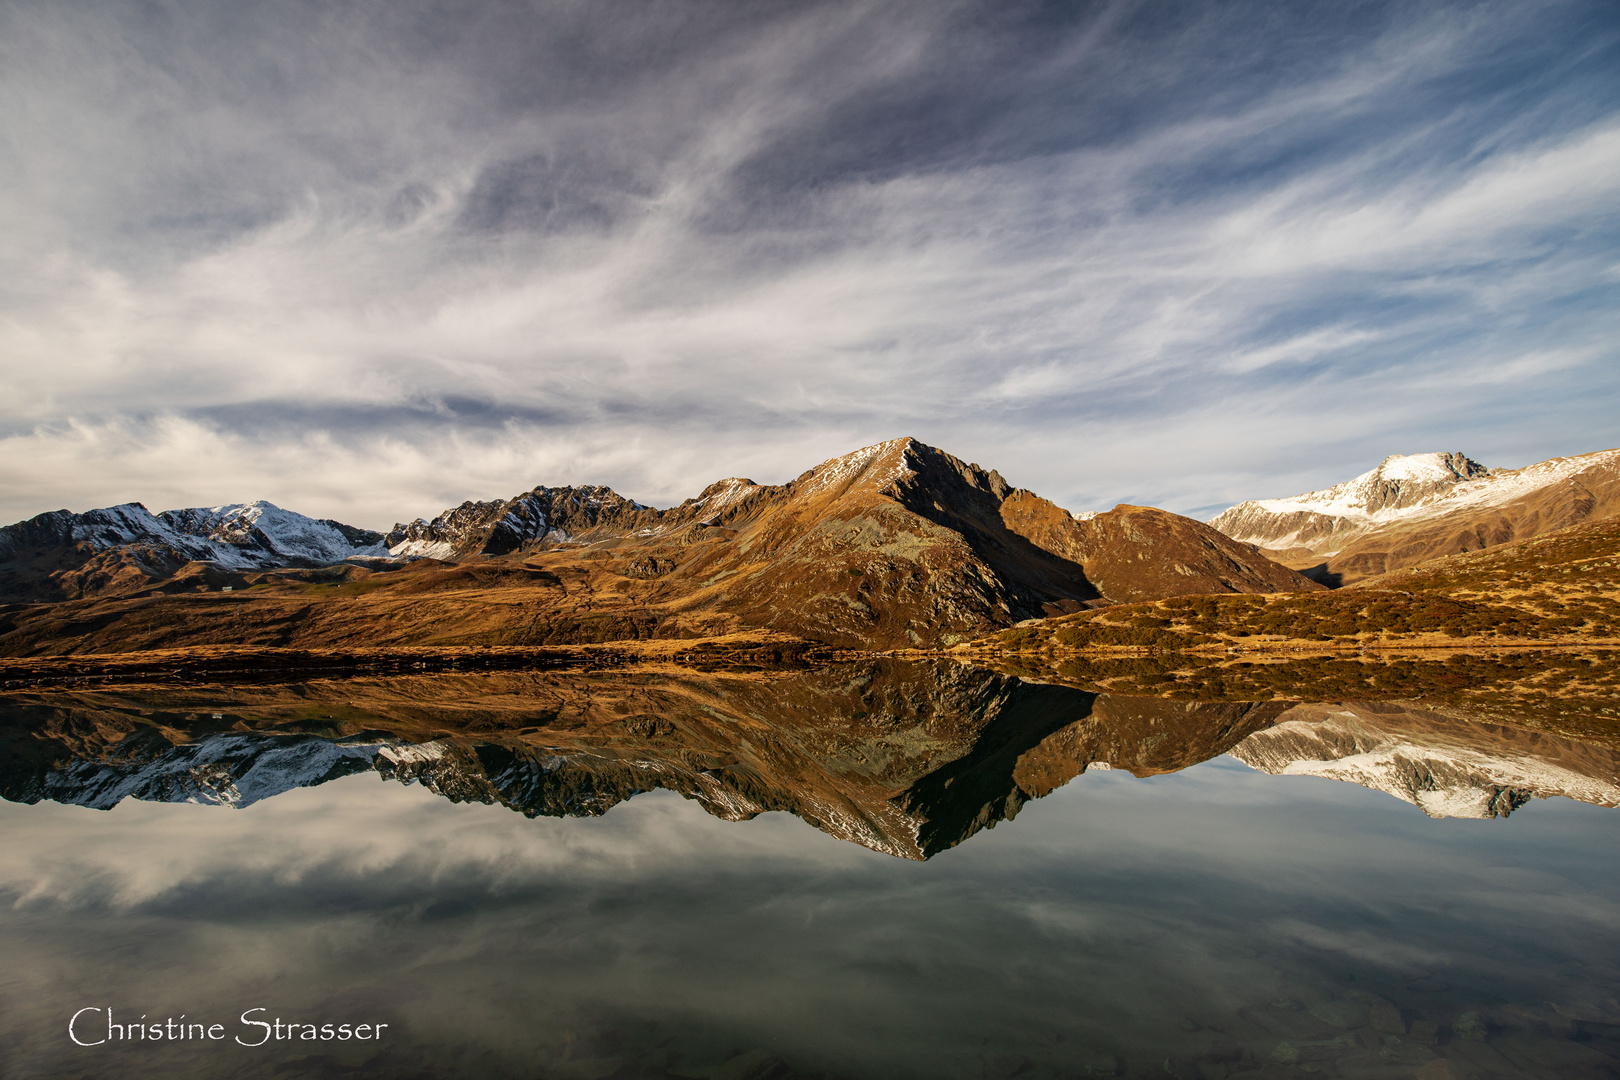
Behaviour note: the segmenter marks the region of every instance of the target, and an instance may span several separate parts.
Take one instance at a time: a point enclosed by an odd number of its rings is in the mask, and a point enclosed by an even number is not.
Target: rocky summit
[[[1115,603],[1190,594],[1311,590],[1321,587],[1209,526],[1165,511],[1123,505],[1105,513],[1075,515],[985,469],[906,437],[830,459],[782,486],[731,477],[667,511],[644,506],[603,487],[538,487],[505,501],[471,502],[380,535],[285,513],[255,530],[214,526],[224,510],[126,517],[179,522],[166,532],[95,533],[87,522],[113,511],[48,515],[0,531],[0,589],[16,601],[0,613],[0,654],[25,655],[227,644],[276,646],[542,644],[713,635],[760,627],[844,648],[945,647],[1021,620]],[[290,541],[322,530],[334,537],[325,549]]]
[[[1549,460],[1516,470],[1490,469],[1457,452],[1390,456],[1372,470],[1329,489],[1283,498],[1241,502],[1213,518],[1209,524],[1232,539],[1258,546],[1279,561],[1335,586],[1411,566],[1432,559],[1525,539],[1620,513],[1620,449]]]

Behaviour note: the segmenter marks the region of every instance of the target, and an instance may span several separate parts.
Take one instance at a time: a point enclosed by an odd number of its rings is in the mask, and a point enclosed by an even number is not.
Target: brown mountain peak
[[[1150,508],[1122,506],[1084,521],[989,470],[905,436],[826,460],[786,485],[759,485],[737,476],[708,485],[698,497],[661,512],[599,487],[539,487],[509,500],[464,504],[430,520],[403,525],[386,539],[396,559],[362,589],[313,597],[301,580],[273,574],[258,582],[272,588],[231,602],[216,626],[158,606],[109,599],[109,610],[60,613],[0,639],[0,649],[99,649],[288,638],[302,645],[340,645],[357,639],[400,644],[530,644],[696,636],[763,627],[852,649],[951,645],[1027,618],[1075,610],[1088,603],[1205,592],[1269,592],[1313,587],[1304,579],[1194,521]],[[453,592],[462,598],[447,608],[440,599]]]

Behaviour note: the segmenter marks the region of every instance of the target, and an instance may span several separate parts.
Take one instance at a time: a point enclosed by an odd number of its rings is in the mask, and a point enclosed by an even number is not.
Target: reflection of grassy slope
[[[418,780],[448,799],[497,803],[529,815],[593,815],[652,787],[676,791],[731,821],[773,809],[789,811],[833,835],[907,858],[929,857],[1015,815],[1029,800],[1047,795],[1097,763],[1143,776],[1177,771],[1225,752],[1276,718],[1284,703],[1203,703],[1100,695],[1048,683],[1026,683],[965,664],[879,659],[768,671],[705,672],[664,663],[591,670],[458,671],[232,683],[109,683],[92,686],[16,688],[0,695],[0,796],[20,802],[74,795],[73,787],[47,787],[48,774],[90,761],[125,776],[146,768],[176,746],[225,733],[250,737],[234,758],[239,764],[277,738],[436,743],[436,750],[377,767],[384,776]],[[190,784],[194,764],[182,759],[154,772]],[[100,790],[108,775],[91,768],[86,790]]]
[[[1062,651],[1114,646],[1173,648],[1216,646],[1286,647],[1304,643],[1477,645],[1609,641],[1620,639],[1620,519],[1607,519],[1499,548],[1452,556],[1332,592],[1185,597],[1083,613],[1007,630],[982,644],[1021,651]]]
[[[1420,700],[1424,707],[1510,721],[1581,737],[1620,741],[1620,657],[1611,649],[1527,649],[1492,653],[1328,655],[1264,659],[1221,657],[1167,651],[1135,656],[1007,654],[995,666],[1013,675],[1057,681],[1094,691],[1149,695],[1205,701],[1301,700]]]

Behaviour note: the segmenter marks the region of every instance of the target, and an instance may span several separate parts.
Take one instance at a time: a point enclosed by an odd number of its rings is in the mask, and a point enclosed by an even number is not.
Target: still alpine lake
[[[1196,702],[1092,693],[956,665],[883,662],[800,671],[497,673],[227,686],[33,689],[0,697],[0,942],[0,1076],[17,1077],[931,1078],[936,1077],[1610,1077],[1620,1073],[1620,773],[1613,744],[1426,712],[1409,702]]]

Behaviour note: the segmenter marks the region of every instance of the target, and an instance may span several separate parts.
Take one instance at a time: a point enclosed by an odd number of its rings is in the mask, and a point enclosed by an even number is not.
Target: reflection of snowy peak
[[[148,555],[156,565],[205,560],[233,570],[288,566],[324,566],[355,556],[386,556],[379,534],[328,520],[312,519],[259,500],[251,503],[167,511],[155,516],[138,502],[76,514],[58,510],[0,530],[0,561],[28,558],[36,549],[80,547],[96,552],[128,547]]]
[[[921,664],[887,661],[822,667],[768,677],[666,671],[609,674],[516,672],[254,686],[251,716],[217,711],[214,687],[113,693],[103,688],[40,692],[38,703],[11,713],[0,739],[28,749],[0,758],[0,799],[109,808],[126,798],[243,807],[285,791],[363,773],[423,787],[450,801],[504,806],[528,816],[597,816],[642,792],[669,790],[732,822],[773,810],[793,813],[834,837],[904,858],[924,859],[956,845],[1093,769],[1114,768],[1145,776],[1173,772],[1228,752],[1266,772],[1333,777],[1388,791],[1436,816],[1500,817],[1533,797],[1557,794],[1605,805],[1620,805],[1620,754],[1615,749],[1510,726],[1467,722],[1386,703],[1197,702],[1103,694],[1014,679],[952,662]],[[302,730],[312,714],[322,714],[316,732]],[[325,715],[352,709],[352,722]]]
[[[370,769],[379,747],[375,744],[355,745],[312,737],[272,737],[228,732],[188,743],[122,747],[117,759],[75,761],[44,774],[35,791],[9,792],[7,797],[27,801],[45,799],[108,810],[126,798],[160,802],[185,802],[244,807],[297,787],[309,786]]]
[[[354,738],[334,741],[311,735],[278,735],[232,731],[172,745],[152,731],[134,736],[100,759],[68,760],[19,783],[16,775],[0,787],[6,799],[30,803],[46,800],[108,811],[126,798],[152,802],[193,803],[240,809],[291,790],[374,770],[381,778],[419,784],[448,800],[502,805],[529,816],[600,816],[630,796],[660,788],[679,792],[723,820],[740,821],[782,806],[736,788],[717,773],[668,758],[612,752],[557,752],[534,748],[436,741],[413,744],[396,739]],[[876,824],[850,806],[827,800],[810,801],[817,820],[831,834],[901,857],[912,855],[919,822],[898,811]],[[886,834],[893,831],[912,841],[897,843]]]
[[[1394,795],[1434,817],[1488,818],[1505,816],[1533,798],[1560,796],[1605,806],[1620,806],[1620,765],[1612,751],[1506,727],[1447,720],[1428,714],[1407,713],[1391,706],[1347,705],[1300,705],[1281,715],[1275,726],[1249,736],[1230,753],[1253,768],[1276,775],[1306,775],[1346,781]]]

